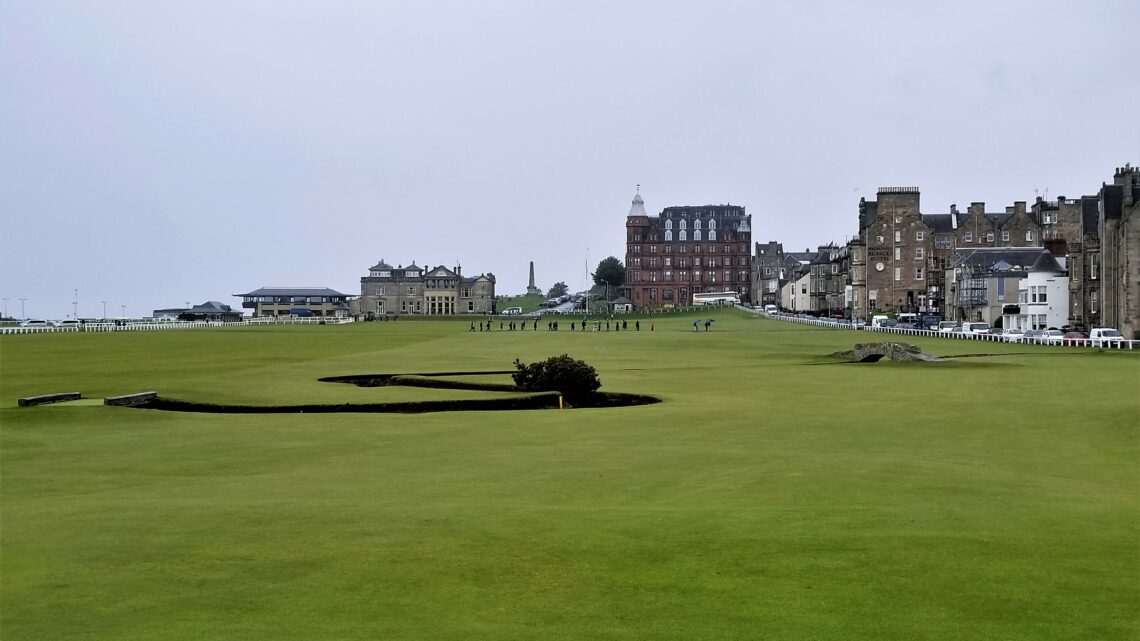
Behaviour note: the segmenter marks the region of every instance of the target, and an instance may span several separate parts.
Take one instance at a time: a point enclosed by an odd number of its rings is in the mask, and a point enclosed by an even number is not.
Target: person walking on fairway
[[[699,331],[699,324],[700,320],[696,318],[693,322],[694,333]]]
[[[706,319],[704,323],[705,331],[708,332],[713,321],[710,319]]]

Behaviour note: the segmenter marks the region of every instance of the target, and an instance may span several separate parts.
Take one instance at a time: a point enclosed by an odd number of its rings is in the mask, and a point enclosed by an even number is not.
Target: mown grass
[[[465,321],[107,334],[0,337],[0,636],[7,639],[741,639],[1135,639],[1140,627],[1140,359],[1131,354],[925,339],[917,342],[934,354],[1003,353],[931,364],[839,365],[825,357],[868,336],[792,325],[719,311],[712,332],[692,333],[690,316],[657,320],[653,331],[468,333]],[[451,398],[458,391],[359,387],[315,382],[328,375],[499,369],[563,352],[598,368],[604,390],[653,394],[666,403],[619,409],[394,415],[208,415],[83,406],[15,408],[20,396],[73,389],[92,397],[150,389],[187,401],[254,404],[358,402],[409,393]]]

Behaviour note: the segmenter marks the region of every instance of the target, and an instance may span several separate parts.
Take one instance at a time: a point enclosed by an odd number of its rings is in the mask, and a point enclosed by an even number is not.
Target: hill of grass
[[[1137,354],[928,339],[914,341],[937,355],[992,354],[937,363],[836,364],[825,355],[880,336],[800,326],[719,310],[711,332],[692,332],[692,315],[660,317],[636,332],[518,332],[469,333],[467,321],[377,323],[98,334],[0,336],[0,630],[5,640],[96,639],[742,639],[1136,639],[1140,628],[1140,364]],[[479,396],[470,391],[360,387],[316,381],[330,375],[500,369],[566,352],[595,366],[606,391],[652,394],[665,400],[657,405],[608,409],[393,414],[199,414],[75,405],[16,408],[17,397],[58,391],[82,391],[87,398],[156,389],[163,397],[220,404],[328,403]]]

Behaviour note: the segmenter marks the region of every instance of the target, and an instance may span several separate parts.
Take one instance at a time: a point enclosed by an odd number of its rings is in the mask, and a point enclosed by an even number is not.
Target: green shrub
[[[601,385],[595,369],[586,363],[564,355],[552,357],[540,362],[525,364],[516,359],[514,363],[518,371],[511,375],[520,390],[531,391],[559,391],[566,401],[572,405],[590,398]]]

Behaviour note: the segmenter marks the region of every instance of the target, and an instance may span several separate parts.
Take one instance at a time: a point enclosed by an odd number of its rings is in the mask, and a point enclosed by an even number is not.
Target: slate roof
[[[931,229],[932,233],[951,233],[955,232],[953,218],[954,214],[950,213],[944,214],[922,214],[921,219],[924,224]]]
[[[370,271],[390,270],[393,269],[391,265],[387,264],[382,258],[378,263],[370,268]]]
[[[1095,197],[1087,196],[1082,198],[1081,209],[1083,234],[1095,236],[1099,233],[1099,205],[1098,201]]]
[[[1107,219],[1119,219],[1122,217],[1123,201],[1123,187],[1119,185],[1110,185],[1104,184],[1100,193],[1104,204],[1104,217]]]
[[[195,306],[188,311],[192,313],[232,313],[234,312],[229,305],[225,305],[218,301],[208,301],[206,302]]]
[[[292,297],[346,297],[347,295],[328,288],[269,288],[263,287],[248,293],[240,294],[234,294],[234,296],[241,297],[287,296]]]
[[[1056,272],[1061,273],[1065,271],[1049,251],[1039,248],[997,247],[999,248],[973,248],[956,250],[957,257],[952,267],[969,266],[975,270],[987,272],[994,271]]]

